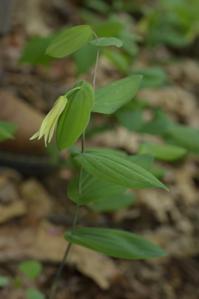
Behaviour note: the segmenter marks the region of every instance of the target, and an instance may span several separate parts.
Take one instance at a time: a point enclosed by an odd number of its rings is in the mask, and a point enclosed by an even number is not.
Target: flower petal
[[[39,132],[38,130],[35,134],[30,137],[30,140],[38,139],[39,137]]]
[[[67,96],[60,96],[56,101],[54,105],[47,115],[45,117],[42,122],[40,129],[30,138],[30,140],[39,139],[40,139],[43,137],[44,137],[45,147],[51,141],[55,130],[57,125],[58,120],[60,116],[64,110],[68,101],[66,97]]]

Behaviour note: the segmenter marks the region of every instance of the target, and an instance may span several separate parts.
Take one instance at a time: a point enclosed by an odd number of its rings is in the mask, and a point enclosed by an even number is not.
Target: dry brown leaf
[[[11,203],[7,206],[0,206],[0,224],[10,220],[17,217],[23,216],[27,212],[25,204],[21,201],[16,201],[18,202],[13,202]]]
[[[50,29],[45,22],[43,10],[42,9],[42,5],[43,1],[41,0],[33,0],[35,1],[30,0],[26,0],[25,2],[22,0],[17,0],[13,3],[15,4],[13,8],[14,14],[15,23],[18,25],[18,24],[23,25],[26,31],[29,35],[46,35],[50,33]]]
[[[0,147],[1,149],[8,150],[13,152],[27,153],[41,154],[45,152],[45,147],[44,149],[43,141],[37,142],[39,141],[30,142],[29,139],[39,128],[43,119],[43,115],[19,98],[16,97],[10,93],[6,91],[0,91],[0,105],[2,108],[0,111],[0,119],[3,121],[7,121],[15,124],[17,129],[15,134],[15,138],[4,142],[1,142]]]
[[[182,118],[189,124],[195,127],[199,126],[199,122],[198,115],[199,111],[198,107],[197,100],[193,94],[185,90],[180,87],[174,86],[169,87],[165,87],[161,89],[147,89],[140,92],[140,97],[150,102],[150,104],[163,108],[174,118]]]
[[[198,189],[194,183],[194,178],[198,178],[198,170],[196,164],[194,160],[188,159],[185,164],[174,170],[173,171],[173,177],[175,178],[176,184],[176,195],[178,195],[186,206],[189,207],[191,203],[192,204],[197,204],[198,202]]]
[[[47,222],[43,222],[36,228],[26,228],[8,227],[0,228],[0,262],[7,260],[12,260],[17,261],[25,259],[36,259],[49,262],[60,263],[63,257],[67,243],[64,239],[63,234],[64,234],[63,230],[52,225]],[[74,245],[69,256],[68,263],[75,266],[79,271],[92,279],[103,289],[109,288],[111,281],[119,275],[119,271],[112,260],[108,258],[88,249]]]
[[[31,180],[26,181],[20,185],[20,192],[23,199],[27,207],[28,217],[34,221],[35,220],[37,221],[44,218],[48,216],[51,210],[52,204],[52,199],[51,197],[41,184],[37,181],[33,179],[29,179]]]
[[[160,228],[154,232],[145,234],[145,236],[149,238],[149,239],[157,244],[159,244],[162,246],[169,256],[182,257],[193,256],[198,254],[199,250],[199,243],[197,238],[192,234],[177,231],[171,226],[165,226]]]
[[[183,59],[183,61],[175,63],[171,63],[173,64],[167,66],[167,70],[169,74],[169,77],[173,78],[179,85],[189,88],[190,86],[197,85],[195,86],[199,85],[199,66],[198,62],[191,59]]]
[[[94,137],[90,140],[88,141],[88,145],[97,146],[101,146],[115,148],[121,148],[132,154],[137,152],[141,143],[145,141],[155,142],[159,142],[160,139],[158,137],[146,134],[139,134],[135,132],[131,132],[124,127],[118,127],[113,130],[109,130],[103,133],[99,133]]]
[[[1,174],[3,175],[0,175],[0,223],[3,223],[17,217],[24,215],[26,212],[26,206],[22,200],[20,200],[19,194],[14,184],[10,178],[5,175]]]

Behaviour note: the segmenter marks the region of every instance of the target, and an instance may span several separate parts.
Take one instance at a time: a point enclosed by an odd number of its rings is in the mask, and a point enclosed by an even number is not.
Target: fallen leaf
[[[67,243],[64,239],[64,231],[61,229],[54,226],[47,222],[43,222],[36,228],[17,228],[16,226],[0,228],[0,262],[7,260],[14,261],[19,261],[25,259],[36,259],[47,262],[60,263],[63,257],[67,244]],[[98,253],[82,247],[74,245],[69,255],[68,264],[76,267],[79,271],[92,279],[101,289],[109,289],[111,282],[121,273],[116,267],[114,263],[110,258],[103,256]]]

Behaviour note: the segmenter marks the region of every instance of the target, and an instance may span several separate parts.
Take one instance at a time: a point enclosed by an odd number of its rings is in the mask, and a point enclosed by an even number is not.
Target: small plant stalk
[[[64,266],[67,260],[72,247],[72,243],[70,241],[67,245],[62,261],[59,267],[57,272],[53,283],[51,288],[50,293],[49,299],[55,299],[57,289],[59,280],[60,280],[61,275],[64,268]],[[72,232],[74,231],[78,222],[79,216],[80,206],[77,202],[76,206],[73,221],[72,228]],[[94,67],[92,83],[94,89],[95,89],[96,83],[96,78],[97,70],[99,59],[99,49],[97,52],[96,58],[96,62]],[[81,153],[84,153],[85,149],[85,132],[84,132],[81,137]],[[79,193],[81,193],[81,188],[82,170],[83,170],[81,166],[79,178]]]

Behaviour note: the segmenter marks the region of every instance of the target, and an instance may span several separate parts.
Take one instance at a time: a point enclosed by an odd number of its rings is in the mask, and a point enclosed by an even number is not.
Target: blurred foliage
[[[42,267],[41,263],[38,262],[33,260],[27,260],[29,261],[24,261],[19,265],[19,269],[24,275],[30,279],[34,279],[38,278],[42,271]]]
[[[139,53],[141,48],[150,46],[155,47],[161,44],[165,46],[170,46],[175,48],[184,47],[192,43],[199,33],[199,22],[198,17],[199,5],[199,1],[195,0],[162,0],[150,2],[148,1],[139,1],[139,2],[120,0],[109,1],[101,0],[85,0],[82,5],[78,8],[78,12],[83,22],[90,25],[96,33],[97,37],[116,38],[120,39],[123,44],[123,48],[105,47],[100,49],[100,55],[108,59],[121,75],[140,74],[143,76],[142,84],[141,88],[159,88],[168,84],[169,79],[166,73],[160,64],[155,63],[146,67],[136,67],[135,62],[139,60]],[[199,153],[199,146],[197,141],[199,136],[198,130],[172,122],[164,112],[159,109],[153,108],[142,99],[134,99],[115,113],[115,118],[119,123],[130,131],[161,136],[165,142],[165,148],[162,148],[163,152],[167,147],[171,150],[169,143],[179,147],[184,151]],[[41,64],[49,64],[53,59],[46,54],[46,50],[50,43],[53,37],[60,33],[58,32],[48,37],[35,37],[29,40],[22,53],[21,62],[34,65]],[[76,66],[77,76],[88,73],[95,63],[97,52],[97,48],[93,45],[89,43],[73,54],[72,57]],[[89,133],[93,134],[108,129],[108,124],[95,129],[94,133],[90,127]],[[144,119],[144,114],[147,109],[152,114],[152,118],[149,122]],[[152,150],[153,154],[158,152]]]
[[[199,20],[198,16],[199,6],[199,0],[159,0],[155,6],[146,6],[143,10],[144,15],[139,24],[141,30],[144,34],[146,41],[146,43],[152,46],[159,44],[164,44],[176,47],[182,47],[187,45],[193,41],[199,33]]]
[[[6,276],[0,276],[0,288],[4,288],[7,287],[12,286],[16,288],[22,288],[24,284],[24,281],[29,281],[30,285],[34,284],[41,274],[43,269],[42,270],[42,265],[40,262],[33,260],[26,260],[28,261],[24,261],[19,264],[18,269],[20,273],[23,273],[24,277],[21,277],[21,275],[17,275],[14,277],[12,279]],[[26,285],[25,289],[26,293],[26,298],[29,299],[44,299],[47,297],[35,287],[27,287]],[[25,286],[26,284],[28,282],[25,282]]]
[[[6,140],[6,139],[10,139],[14,137],[13,136],[16,130],[16,126],[15,125],[8,122],[6,122],[0,121],[0,142]]]

